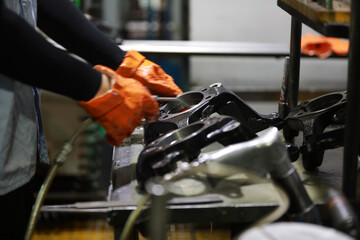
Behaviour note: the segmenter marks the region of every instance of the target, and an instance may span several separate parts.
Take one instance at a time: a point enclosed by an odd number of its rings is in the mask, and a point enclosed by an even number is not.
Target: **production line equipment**
[[[238,96],[233,92],[227,89],[220,83],[214,83],[208,87],[200,90],[186,92],[176,98],[180,101],[165,102],[159,107],[160,115],[158,121],[149,124],[145,124],[144,131],[145,144],[149,144],[155,140],[160,136],[172,130],[178,129],[200,120],[205,119],[213,114],[224,115],[234,117],[237,121],[241,123],[248,136],[252,134],[253,138],[259,132],[272,126],[281,130],[285,122],[278,113],[260,114],[252,108]],[[299,153],[298,148],[290,143],[286,145],[292,161],[297,160]]]
[[[147,181],[156,177],[164,177],[168,180],[182,174],[187,171],[196,172],[196,168],[202,165],[213,161],[230,166],[237,167],[262,176],[268,174],[283,188],[290,198],[290,207],[289,212],[293,219],[315,223],[320,223],[320,219],[314,203],[310,199],[303,185],[295,168],[291,163],[287,149],[275,127],[271,127],[265,130],[261,136],[250,139],[243,127],[236,119],[226,116],[214,116],[201,121],[196,122],[184,127],[170,132],[162,136],[146,146],[139,156],[136,168],[136,174],[139,186],[145,190]],[[220,141],[225,147],[211,153],[205,153],[199,157],[201,149],[215,141]],[[184,160],[190,164],[183,165],[178,163]]]
[[[166,189],[163,194],[177,185],[172,183],[187,177],[201,178],[210,191],[220,188],[224,182],[236,182],[246,188],[246,182],[264,183],[256,179],[262,179],[272,183],[280,196],[278,208],[266,215],[269,209],[260,205],[256,206],[258,212],[249,217],[248,221],[255,221],[253,227],[272,222],[284,216],[288,222],[306,222],[318,226],[322,225],[322,213],[310,197],[293,163],[302,153],[304,169],[311,170],[321,165],[324,150],[341,146],[342,142],[344,116],[343,112],[346,102],[346,92],[329,94],[301,103],[286,115],[273,113],[267,115],[259,114],[234,93],[225,88],[219,82],[201,90],[186,92],[172,99],[153,96],[160,102],[160,115],[158,121],[145,124],[142,131],[135,131],[130,138],[124,140],[123,146],[115,147],[113,157],[112,179],[109,189],[108,201],[69,204],[64,206],[47,206],[41,210],[46,211],[83,212],[86,208],[90,211],[109,212],[111,224],[117,229],[115,233],[123,232],[120,239],[128,239],[132,224],[136,223],[137,215],[151,197],[150,212],[150,221],[156,230],[165,230],[166,221],[164,217],[168,204],[176,204],[171,209],[184,220],[193,221],[186,209],[194,207],[195,212],[204,214],[207,221],[209,216],[213,221],[224,214],[220,211],[230,208],[235,214],[226,215],[229,223],[239,221],[239,217],[246,207],[241,201],[242,195],[235,195],[239,201],[234,202],[226,195],[222,198],[218,195],[212,196],[205,191],[197,197],[179,197],[173,196],[159,197],[159,187]],[[358,217],[344,197],[338,193],[330,192],[327,202],[329,206],[328,210],[333,227],[355,238],[359,237]],[[37,199],[27,233],[27,239],[31,238],[44,197],[59,166],[63,164],[67,155],[71,152],[73,143],[81,131],[94,121],[88,118],[63,147],[57,156],[56,163],[47,178]],[[292,140],[302,130],[304,138],[301,147],[285,143],[278,130],[283,130],[284,140]],[[138,201],[142,197],[136,208],[127,219],[123,229],[123,220],[134,200]],[[146,212],[137,222],[142,222],[149,219]],[[232,178],[238,174],[247,176],[241,180]],[[150,239],[165,239],[156,234]],[[135,155],[135,170],[131,162]],[[321,233],[320,229],[315,229],[315,233]],[[271,199],[270,210],[274,206]],[[222,210],[217,211],[219,206]]]
[[[245,127],[251,132],[255,134],[271,126],[283,131],[283,135],[286,140],[291,161],[296,161],[301,152],[302,158],[302,164],[306,170],[313,171],[323,163],[324,150],[333,149],[343,146],[343,141],[345,114],[345,110],[347,99],[347,91],[336,92],[323,95],[316,98],[305,101],[292,108],[287,114],[271,113],[266,115],[258,113],[253,109],[237,95],[224,87],[221,83],[216,83],[197,91],[189,91],[177,97],[178,101],[165,102],[160,108],[160,115],[159,120],[154,123],[145,125],[145,143],[147,144],[153,141],[161,135],[169,131],[180,128],[199,120],[204,119],[214,113],[230,116],[234,117]],[[302,142],[300,146],[289,143],[297,136],[302,131]]]
[[[303,159],[303,165],[306,170],[313,170],[321,165],[324,151],[342,146],[342,142],[344,118],[344,110],[347,99],[347,92],[338,92],[324,95],[304,102],[295,107],[285,117],[275,113],[267,115],[259,114],[234,93],[226,89],[219,82],[198,91],[187,92],[177,97],[179,101],[171,101],[160,104],[160,116],[158,121],[144,125],[145,148],[140,152],[136,166],[136,176],[139,187],[144,191],[148,191],[147,185],[157,183],[164,184],[198,172],[203,172],[204,166],[214,162],[240,169],[265,177],[269,176],[285,191],[289,198],[290,204],[287,214],[294,221],[321,224],[321,218],[317,208],[310,198],[296,170],[291,162],[297,161],[300,152]],[[357,214],[349,214],[354,218],[348,226],[347,233],[353,232],[352,236],[358,236]],[[301,130],[303,138],[301,147],[284,143],[293,139]],[[201,150],[216,142],[223,146],[208,153]],[[337,219],[344,223],[350,220],[337,214]],[[284,141],[279,134],[278,130],[283,130]]]
[[[345,114],[345,108],[347,100],[347,91],[326,94],[303,102],[291,109],[285,119],[283,134],[286,140],[291,140],[298,135],[300,131],[303,133],[303,141],[300,150],[302,157],[303,165],[306,170],[313,171],[322,164],[324,154],[324,150],[337,148],[343,146]]]

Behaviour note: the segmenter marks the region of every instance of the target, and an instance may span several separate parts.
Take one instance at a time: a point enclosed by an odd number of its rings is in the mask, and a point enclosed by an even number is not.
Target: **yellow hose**
[[[95,120],[88,118],[81,125],[74,133],[71,137],[69,141],[64,144],[62,148],[59,152],[55,157],[54,162],[55,163],[50,170],[48,174],[37,195],[37,197],[31,213],[29,222],[25,236],[25,240],[29,240],[31,239],[36,226],[37,221],[40,210],[43,203],[46,195],[57,172],[59,167],[64,164],[69,154],[72,151],[74,142],[82,131]]]

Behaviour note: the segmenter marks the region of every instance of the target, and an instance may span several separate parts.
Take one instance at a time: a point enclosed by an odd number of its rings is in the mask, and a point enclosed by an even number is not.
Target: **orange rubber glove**
[[[315,55],[321,58],[326,58],[330,56],[334,53],[335,54],[344,56],[348,54],[349,48],[349,42],[346,41],[341,39],[329,37],[322,36],[318,36],[311,34],[306,34],[302,37],[301,42],[301,49],[302,53],[308,55],[312,56]]]
[[[329,44],[330,42],[331,48],[331,49],[334,53],[338,55],[345,56],[348,54],[349,48],[349,42],[338,38],[327,37],[326,39]]]
[[[136,127],[141,124],[142,117],[149,121],[155,121],[158,117],[158,103],[144,86],[134,79],[121,77],[114,71],[109,68],[98,65],[93,67],[115,81],[114,83],[109,91],[86,102],[81,100],[79,104],[97,121],[106,129],[106,140],[111,144],[117,146],[122,142],[124,138],[129,137],[135,128]]]
[[[130,77],[136,79],[149,89],[151,93],[156,95],[170,97],[174,97],[178,95],[183,93],[181,89],[176,85],[172,77],[165,73],[165,71],[158,65],[148,60],[141,54],[134,50],[131,50],[127,52],[123,61],[120,65],[116,72],[124,77]]]
[[[301,53],[311,56],[317,55],[320,58],[326,58],[330,56],[332,54],[330,42],[329,44],[324,37],[310,34],[305,34],[301,39]]]

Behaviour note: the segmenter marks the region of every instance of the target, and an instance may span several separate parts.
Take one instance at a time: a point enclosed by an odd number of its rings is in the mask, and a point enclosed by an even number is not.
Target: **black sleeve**
[[[21,82],[57,93],[78,100],[88,100],[92,98],[99,88],[101,81],[101,74],[89,65],[72,57],[63,51],[53,46],[49,43],[26,22],[10,10],[0,3],[0,72]]]
[[[38,0],[38,27],[50,37],[68,50],[74,53],[94,65],[99,64],[104,65],[116,70],[123,59],[125,54],[117,45],[94,25],[84,17],[83,13],[69,0]]]

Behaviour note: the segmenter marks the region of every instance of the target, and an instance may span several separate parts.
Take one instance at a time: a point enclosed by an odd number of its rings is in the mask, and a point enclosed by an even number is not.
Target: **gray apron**
[[[35,173],[37,160],[44,162],[48,162],[48,157],[44,135],[42,130],[41,119],[39,104],[40,102],[39,93],[37,89],[21,83],[0,74],[0,169],[0,195],[3,195],[16,189],[29,182]],[[36,26],[37,4],[36,0],[2,0],[8,8],[24,18],[27,22],[35,28]],[[21,65],[18,70],[21,71]]]

